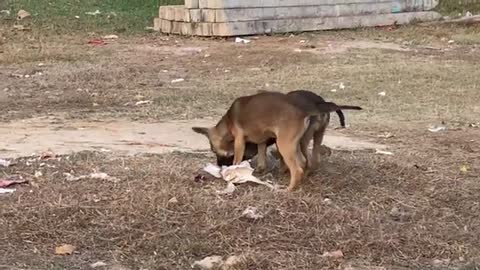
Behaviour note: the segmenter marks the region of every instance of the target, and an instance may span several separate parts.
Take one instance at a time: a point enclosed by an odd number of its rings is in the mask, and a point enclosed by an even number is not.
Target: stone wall
[[[166,33],[201,36],[232,36],[295,32],[390,25],[395,24],[406,24],[416,21],[428,21],[440,18],[440,14],[430,11],[438,5],[438,0],[185,0],[185,5],[169,6],[161,6],[159,10],[159,17],[154,19],[154,29]]]

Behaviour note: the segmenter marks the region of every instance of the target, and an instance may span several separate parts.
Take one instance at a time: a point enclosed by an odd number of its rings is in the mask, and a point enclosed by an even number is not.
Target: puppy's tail
[[[321,113],[325,113],[336,112],[343,115],[344,114],[340,112],[340,113],[337,111],[346,110],[362,110],[362,108],[358,106],[346,105],[338,105],[332,102],[325,102],[321,103],[317,103],[316,110],[317,108],[317,112],[313,114]]]

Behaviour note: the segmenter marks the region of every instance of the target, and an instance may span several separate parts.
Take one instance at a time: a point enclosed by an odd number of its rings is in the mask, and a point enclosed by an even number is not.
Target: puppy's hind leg
[[[325,114],[319,118],[319,127],[315,132],[313,136],[314,143],[312,153],[312,169],[317,169],[319,166],[320,160],[320,156],[323,155],[328,155],[329,148],[325,147],[322,146],[322,144],[325,132],[328,125],[329,124],[330,116],[329,114]]]
[[[257,168],[256,168],[258,172],[265,172],[267,168],[267,147],[266,143],[262,143],[257,145],[258,149],[257,160]]]
[[[300,123],[295,127],[290,126],[290,127],[282,129],[277,138],[278,149],[284,161],[289,169],[290,173],[290,182],[287,190],[292,191],[299,185],[304,175],[304,164],[302,164],[302,160],[299,159],[299,147],[301,138],[309,124],[309,120],[305,119],[304,123]]]

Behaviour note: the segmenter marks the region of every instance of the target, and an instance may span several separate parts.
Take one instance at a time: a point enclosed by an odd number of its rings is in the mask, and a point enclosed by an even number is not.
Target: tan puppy
[[[302,138],[309,126],[311,117],[334,111],[341,110],[342,106],[327,102],[317,106],[316,110],[303,110],[293,103],[287,95],[276,92],[265,92],[237,98],[216,126],[209,128],[194,127],[193,130],[208,137],[212,151],[219,156],[234,156],[234,165],[239,164],[243,159],[246,141],[258,144],[258,153],[266,151],[266,142],[272,138],[276,138],[277,147],[291,174],[288,190],[292,191],[297,187],[304,175],[305,162],[299,147]]]
[[[308,165],[315,168],[318,164],[319,156],[332,154],[329,148],[322,146],[324,134],[329,123],[330,117],[330,113],[326,113],[322,116],[314,118],[310,122],[310,126],[314,125],[313,129],[315,130],[313,135],[314,145],[312,153],[312,160]],[[322,97],[311,91],[305,90],[294,90],[286,94],[293,99],[294,104],[302,108],[316,109],[317,104],[326,102]],[[258,154],[258,145],[250,142],[247,142],[244,155],[243,160],[247,160],[252,158]],[[217,166],[228,166],[233,165],[233,156],[227,157],[216,155]],[[261,171],[266,168],[266,164],[260,164],[267,159],[259,154],[256,171]],[[339,118],[341,128],[345,128],[345,116],[341,110],[337,110],[336,112]],[[277,139],[273,138],[266,141],[267,147],[275,143]],[[358,110],[362,108],[358,107],[353,107],[349,109],[354,109]],[[269,92],[261,90],[257,93]],[[308,147],[308,141],[304,146],[304,147]],[[308,157],[307,160],[311,160]]]

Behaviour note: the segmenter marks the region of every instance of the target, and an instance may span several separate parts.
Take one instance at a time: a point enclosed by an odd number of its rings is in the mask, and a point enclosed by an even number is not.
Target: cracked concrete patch
[[[1,136],[0,147],[0,158],[13,158],[26,156],[50,150],[58,154],[66,154],[79,151],[90,150],[112,152],[125,155],[132,155],[142,153],[166,153],[174,151],[193,152],[209,152],[209,145],[207,139],[191,130],[191,126],[211,126],[216,122],[211,119],[198,119],[182,121],[174,121],[151,123],[134,122],[127,120],[95,121],[75,120],[69,120],[53,117],[46,117],[42,118],[34,118],[2,124],[0,131]],[[336,134],[333,130],[328,130],[324,140],[324,144],[334,149],[352,150],[371,149],[382,149],[386,146],[367,141]]]

